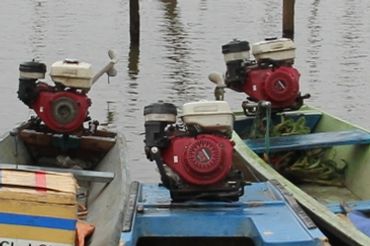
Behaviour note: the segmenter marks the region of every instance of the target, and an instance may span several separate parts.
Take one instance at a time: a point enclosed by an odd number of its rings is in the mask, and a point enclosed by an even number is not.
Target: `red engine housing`
[[[232,166],[233,144],[228,138],[216,135],[205,134],[201,134],[194,137],[173,137],[170,141],[169,147],[163,150],[162,154],[163,162],[176,173],[186,182],[193,185],[210,185],[215,184],[223,180],[227,175],[229,173]]]
[[[38,96],[32,107],[37,114],[46,125],[46,126],[55,131],[63,133],[70,133],[75,131],[81,127],[86,119],[88,113],[88,109],[91,104],[90,100],[85,94],[72,91],[61,91],[57,92],[51,91],[40,91]]]
[[[250,96],[251,100],[256,101],[265,100],[271,102],[273,108],[289,108],[295,104],[299,95],[299,81],[300,73],[295,68],[287,66],[281,66],[277,68],[257,68],[247,69],[247,76],[245,82],[243,86],[243,90],[246,94]]]

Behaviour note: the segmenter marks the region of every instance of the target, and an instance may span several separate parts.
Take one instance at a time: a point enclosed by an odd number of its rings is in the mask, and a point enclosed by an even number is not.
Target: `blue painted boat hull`
[[[126,207],[124,229],[121,239],[125,246],[140,245],[151,245],[150,241],[167,241],[172,238],[176,238],[176,245],[187,238],[191,238],[190,242],[194,246],[197,240],[203,241],[200,245],[208,245],[207,239],[226,239],[236,245],[321,245],[326,238],[314,224],[306,223],[297,215],[279,189],[269,182],[253,183],[245,186],[245,194],[236,202],[224,202],[192,201],[181,203],[172,203],[169,193],[166,189],[157,185],[137,184],[136,191],[130,191],[130,206]],[[235,244],[232,239],[239,240],[241,244]],[[232,245],[228,243],[222,245]],[[143,244],[144,240],[147,244]]]

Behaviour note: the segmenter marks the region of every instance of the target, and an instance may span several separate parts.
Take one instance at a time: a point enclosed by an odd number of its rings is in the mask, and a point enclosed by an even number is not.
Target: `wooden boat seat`
[[[270,143],[269,152],[289,151],[294,150],[300,150],[316,148],[326,148],[338,145],[365,144],[370,144],[370,133],[362,130],[357,129],[355,130],[344,131],[330,132],[323,132],[300,135],[273,137],[270,138]],[[262,138],[258,139],[248,139],[244,140],[245,144],[250,148],[257,153],[263,153],[265,150],[265,140]]]
[[[116,136],[106,136],[71,136],[69,141],[71,146],[68,146],[68,148],[73,148],[77,147],[83,150],[88,150],[93,151],[106,152],[110,150],[114,145],[116,141]],[[50,134],[28,129],[22,129],[19,134],[19,138],[20,137],[24,143],[35,146],[40,147],[48,147],[60,144],[60,141],[63,141],[63,135],[59,134]]]
[[[370,200],[359,200],[355,201],[352,201],[346,202],[348,206],[348,207],[354,211],[358,211],[367,213],[370,212]],[[339,202],[334,202],[336,203],[332,203],[325,205],[334,213],[345,213]]]

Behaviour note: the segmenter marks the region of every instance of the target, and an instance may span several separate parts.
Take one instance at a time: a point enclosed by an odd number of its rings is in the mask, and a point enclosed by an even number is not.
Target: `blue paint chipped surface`
[[[245,187],[245,195],[240,198],[238,202],[208,202],[194,201],[182,203],[172,203],[168,191],[162,187],[155,185],[141,185],[140,193],[137,205],[141,212],[135,212],[132,230],[128,232],[122,233],[121,240],[124,241],[126,246],[136,245],[138,238],[145,237],[247,237],[252,239],[256,245],[321,245],[321,239],[326,237],[316,228],[312,229],[306,228],[275,187],[269,183],[254,183]]]

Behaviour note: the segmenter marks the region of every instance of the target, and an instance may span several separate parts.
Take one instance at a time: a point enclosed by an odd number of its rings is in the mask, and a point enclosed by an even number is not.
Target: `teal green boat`
[[[328,114],[318,109],[307,106],[303,101],[311,96],[301,93],[299,79],[300,73],[294,66],[295,46],[292,40],[287,38],[274,38],[255,43],[250,46],[248,41],[234,40],[222,46],[227,69],[224,77],[212,73],[209,79],[216,84],[215,94],[216,100],[224,100],[224,91],[225,87],[247,94],[247,99],[241,104],[244,112],[235,113],[235,119],[233,139],[235,143],[237,165],[243,169],[248,181],[272,181],[277,183],[293,196],[325,234],[333,245],[370,245],[370,218],[366,217],[370,209],[370,180],[368,176],[370,169],[370,132],[362,128]]]
[[[362,232],[351,223],[351,217],[344,215],[356,212],[365,215],[370,211],[370,196],[368,175],[370,167],[370,133],[366,130],[312,107],[305,106],[298,110],[279,114],[277,117],[281,119],[303,117],[309,130],[308,134],[274,137],[270,137],[269,151],[265,143],[265,138],[249,139],[245,135],[251,128],[254,118],[245,116],[241,113],[236,113],[235,131],[233,137],[238,163],[249,174],[247,179],[254,181],[275,180],[283,186],[298,202],[319,227],[326,233],[332,244],[337,245],[338,242],[350,245],[370,245],[370,238]],[[306,154],[316,151],[320,158],[316,158],[316,163],[299,166],[299,159],[294,163],[289,163],[289,155],[303,155],[302,159],[307,158]],[[285,160],[284,166],[276,166],[278,157]],[[366,225],[370,220],[365,217],[363,220]],[[329,173],[331,169],[331,175],[323,176],[325,172]],[[282,122],[276,121],[275,126]]]

